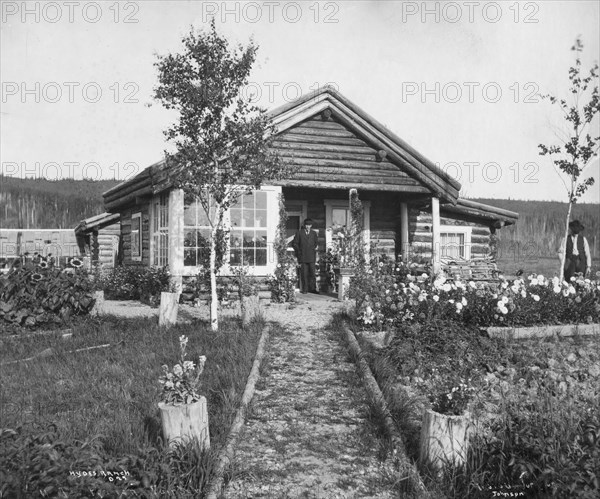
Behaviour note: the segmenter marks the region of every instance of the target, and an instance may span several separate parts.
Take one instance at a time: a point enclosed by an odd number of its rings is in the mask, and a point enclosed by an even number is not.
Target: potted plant
[[[172,446],[176,444],[196,440],[201,448],[208,449],[210,445],[207,405],[206,398],[199,394],[200,384],[200,377],[203,371],[206,360],[206,356],[199,356],[197,365],[192,361],[186,359],[186,350],[188,338],[183,335],[179,337],[180,351],[180,360],[170,371],[167,365],[162,366],[162,374],[158,380],[162,386],[161,401],[158,405],[160,410],[163,433],[165,439]]]
[[[470,416],[466,409],[474,394],[474,389],[470,384],[470,380],[459,379],[441,383],[437,379],[433,385],[441,387],[430,396],[431,409],[424,410],[420,440],[420,462],[439,470],[448,463],[458,466],[465,462],[466,458],[471,427]]]

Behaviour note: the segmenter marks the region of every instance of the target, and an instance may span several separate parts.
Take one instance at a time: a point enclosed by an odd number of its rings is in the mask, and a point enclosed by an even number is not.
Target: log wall
[[[286,186],[314,186],[349,189],[349,187],[379,189],[386,191],[407,191],[420,192],[425,190],[420,183],[409,176],[392,163],[380,155],[378,151],[333,117],[325,119],[318,115],[282,133],[274,141],[273,148],[291,168],[290,177],[280,184]]]

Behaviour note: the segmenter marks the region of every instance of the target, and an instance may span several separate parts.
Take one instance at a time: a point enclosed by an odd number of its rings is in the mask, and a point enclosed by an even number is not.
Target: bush
[[[171,287],[170,282],[170,275],[167,268],[128,266],[121,266],[110,270],[108,273],[101,274],[98,279],[98,285],[104,290],[106,299],[119,300],[137,300],[154,305],[158,304],[160,300],[160,293],[164,291],[170,291]]]
[[[61,269],[42,261],[35,262],[29,261],[21,266],[15,266],[4,276],[0,277],[0,316],[3,321],[22,326],[33,327],[40,324],[65,322],[72,315],[80,315],[87,314],[95,304],[92,295],[92,284],[86,272],[80,268],[82,263],[73,258],[71,268]]]

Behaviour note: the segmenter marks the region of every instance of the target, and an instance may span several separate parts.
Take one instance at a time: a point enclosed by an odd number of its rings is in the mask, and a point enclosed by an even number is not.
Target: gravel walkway
[[[369,420],[366,394],[359,378],[343,347],[324,330],[334,311],[341,308],[339,301],[323,296],[301,295],[298,306],[274,305],[265,307],[267,319],[281,323],[286,330],[273,330],[267,356],[249,413],[245,428],[237,448],[232,472],[233,476],[224,493],[225,498],[354,498],[363,497],[386,498],[395,496],[392,490],[394,476],[392,460],[381,461],[382,450],[373,425]]]

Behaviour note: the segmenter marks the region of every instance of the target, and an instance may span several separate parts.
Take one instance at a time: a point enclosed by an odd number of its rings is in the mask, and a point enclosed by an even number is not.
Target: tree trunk
[[[561,280],[565,279],[564,278],[564,269],[566,257],[566,246],[568,235],[568,229],[570,217],[572,209],[572,201],[570,201],[568,207],[565,227],[564,236],[561,243],[560,256],[560,266],[558,271],[558,275]]]
[[[215,224],[211,233],[210,258],[210,276],[211,298],[210,314],[211,330],[215,332],[218,331],[218,302],[217,289],[216,274],[215,270],[216,266],[216,249],[218,224]]]

